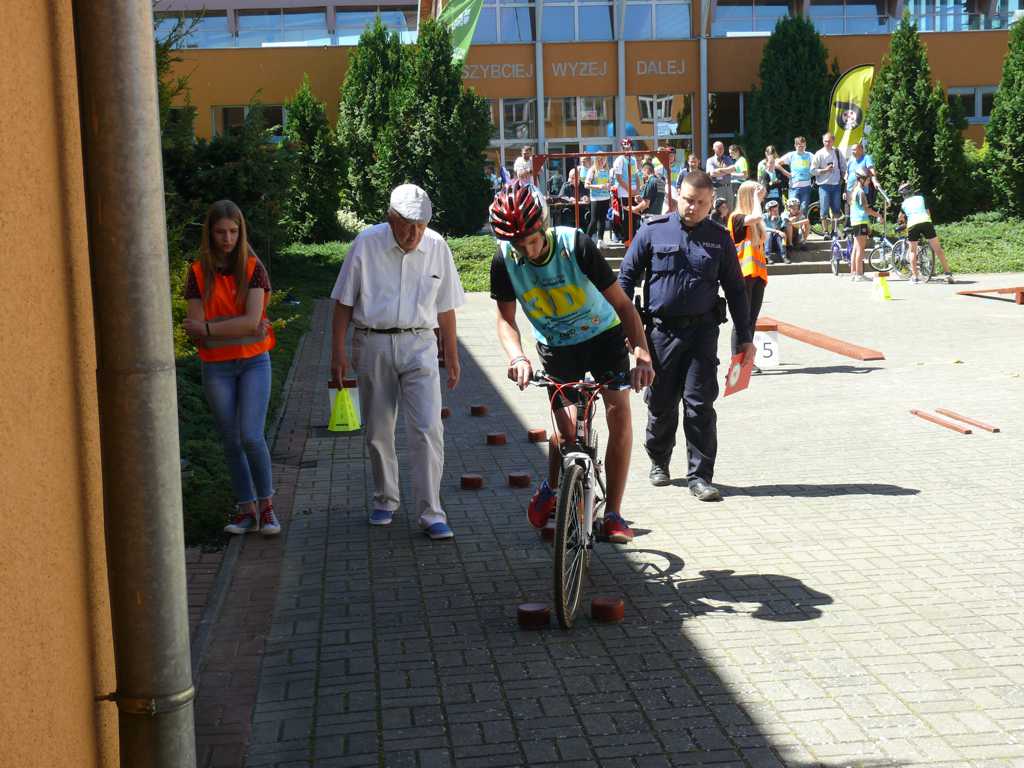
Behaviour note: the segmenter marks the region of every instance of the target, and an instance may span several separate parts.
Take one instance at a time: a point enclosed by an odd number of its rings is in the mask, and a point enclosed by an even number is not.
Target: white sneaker
[[[922,282],[920,278],[916,276],[912,276],[909,280],[910,285],[920,285]]]

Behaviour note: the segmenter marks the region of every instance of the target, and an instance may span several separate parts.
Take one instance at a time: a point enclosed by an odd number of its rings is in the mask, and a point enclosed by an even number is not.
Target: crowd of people
[[[686,487],[701,502],[722,498],[712,482],[717,448],[716,414],[719,326],[732,316],[732,354],[745,365],[754,364],[753,332],[768,280],[767,266],[806,242],[809,232],[807,211],[815,185],[823,215],[849,219],[854,280],[862,280],[863,256],[879,189],[872,158],[858,143],[845,158],[827,133],[818,152],[808,153],[803,136],[782,157],[769,145],[753,174],[741,146],[716,143],[703,168],[695,154],[678,163],[674,148],[635,152],[627,137],[609,163],[607,153],[583,159],[546,195],[537,186],[537,162],[526,146],[509,172],[492,173],[495,189],[488,222],[498,245],[490,267],[491,295],[497,306],[496,337],[509,358],[507,376],[524,388],[535,370],[519,334],[515,310],[521,306],[534,330],[538,362],[557,380],[623,381],[604,392],[609,434],[605,463],[608,479],[603,536],[622,544],[634,536],[622,508],[632,442],[630,402],[625,389],[643,390],[648,411],[644,446],[651,463],[649,479],[656,486],[668,485],[680,414],[687,451]],[[395,432],[398,407],[404,412],[412,455],[412,509],[429,539],[442,540],[454,537],[439,496],[444,454],[437,338],[444,344],[447,388],[456,388],[461,375],[455,316],[465,297],[449,246],[429,225],[433,207],[426,191],[407,183],[392,190],[386,221],[363,230],[353,241],[333,288],[331,375],[338,384],[356,373],[374,489],[370,525],[389,526],[401,504]],[[236,505],[226,532],[279,534],[269,452],[264,435],[271,376],[269,353],[276,341],[266,311],[271,289],[268,272],[249,244],[244,215],[226,199],[211,206],[204,221],[199,258],[190,267],[184,291],[188,311],[182,327],[199,347],[205,395],[221,435]],[[574,434],[572,402],[559,402],[551,391],[556,428],[551,438],[549,474],[529,502],[528,520],[543,528],[554,510],[562,441]],[[900,220],[908,229],[913,277],[917,281],[917,240],[926,239],[952,280],[925,198],[909,184],[902,184]],[[629,245],[617,278],[597,247],[608,229]],[[572,204],[573,222],[554,221],[549,199]],[[584,229],[575,222],[580,200],[590,213]],[[642,302],[634,305],[634,293],[642,286]]]

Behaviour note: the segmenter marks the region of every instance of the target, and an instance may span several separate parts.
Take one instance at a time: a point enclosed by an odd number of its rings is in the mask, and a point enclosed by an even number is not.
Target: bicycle
[[[806,216],[810,223],[810,228],[813,233],[823,238],[830,238],[843,216],[838,217],[832,216],[822,220],[820,214],[820,203],[817,200],[809,205],[806,212]]]
[[[590,556],[596,536],[595,524],[605,504],[607,494],[602,472],[603,462],[598,453],[598,433],[592,423],[595,403],[606,388],[626,388],[630,380],[625,376],[615,377],[605,382],[597,382],[589,377],[582,381],[562,382],[538,370],[529,381],[529,385],[556,388],[551,398],[553,418],[556,397],[564,397],[565,390],[573,390],[581,395],[575,404],[576,433],[573,442],[563,439],[561,446],[562,464],[555,514],[554,563],[553,579],[556,616],[562,629],[571,629],[581,599],[583,574],[589,569]]]
[[[876,186],[878,196],[882,201],[881,236],[874,236],[873,241],[874,247],[867,253],[867,261],[871,268],[878,272],[887,272],[894,271],[894,265],[902,256],[896,252],[901,240],[897,240],[895,243],[888,239],[887,218],[890,199],[881,187]],[[897,226],[896,233],[901,230]]]
[[[844,214],[834,220],[836,225],[832,228],[831,235],[830,264],[833,275],[838,276],[840,272],[840,265],[844,262],[851,265],[852,257],[852,253],[853,237],[846,235],[839,237],[842,230],[841,222],[847,218]]]

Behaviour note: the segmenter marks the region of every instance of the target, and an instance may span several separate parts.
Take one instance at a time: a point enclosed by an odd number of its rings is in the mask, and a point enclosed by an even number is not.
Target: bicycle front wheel
[[[935,266],[934,261],[935,261],[933,252],[930,246],[927,242],[920,242],[918,249],[918,269],[920,279],[926,282],[930,280],[934,273]]]
[[[891,248],[883,242],[871,250],[868,255],[868,260],[869,264],[875,271],[882,272],[889,272],[892,268]]]
[[[831,253],[830,262],[833,275],[838,276],[840,271],[840,263],[842,259],[842,251],[838,241],[833,240],[831,247]]]
[[[554,598],[556,613],[560,626],[564,629],[571,629],[580,600],[587,553],[587,536],[584,530],[585,498],[583,480],[585,468],[576,464],[564,469],[559,490],[555,521],[554,558]]]

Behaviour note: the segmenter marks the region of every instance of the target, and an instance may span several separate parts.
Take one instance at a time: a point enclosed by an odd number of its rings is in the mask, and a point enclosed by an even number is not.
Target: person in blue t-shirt
[[[923,195],[919,194],[910,182],[904,182],[898,189],[899,194],[904,198],[899,217],[899,224],[907,226],[907,239],[910,245],[911,284],[920,283],[918,264],[918,243],[921,238],[925,239],[942,264],[946,282],[952,284],[954,279],[944,252],[938,237]]]
[[[568,227],[548,228],[548,212],[542,196],[529,186],[516,186],[498,193],[490,208],[489,222],[499,247],[490,267],[490,292],[498,307],[497,333],[502,346],[509,357],[508,376],[523,389],[533,374],[532,363],[524,353],[516,319],[517,302],[522,306],[533,327],[539,358],[546,373],[561,381],[580,381],[589,372],[599,382],[627,375],[635,392],[652,384],[654,374],[642,320],[592,240],[579,230]],[[603,392],[609,435],[605,458],[607,493],[602,532],[609,541],[627,544],[634,534],[620,513],[633,441],[628,391],[608,388]],[[575,435],[574,408],[561,402],[555,410],[556,433],[551,439],[548,476],[529,503],[528,516],[532,526],[543,528],[554,511],[561,464],[560,446],[563,435]],[[635,355],[636,366],[631,370],[627,345]]]
[[[812,184],[811,171],[814,155],[806,151],[806,138],[798,135],[794,140],[794,151],[786,153],[778,161],[778,166],[783,174],[787,177],[790,194],[800,201],[801,210],[806,213],[811,202]]]

